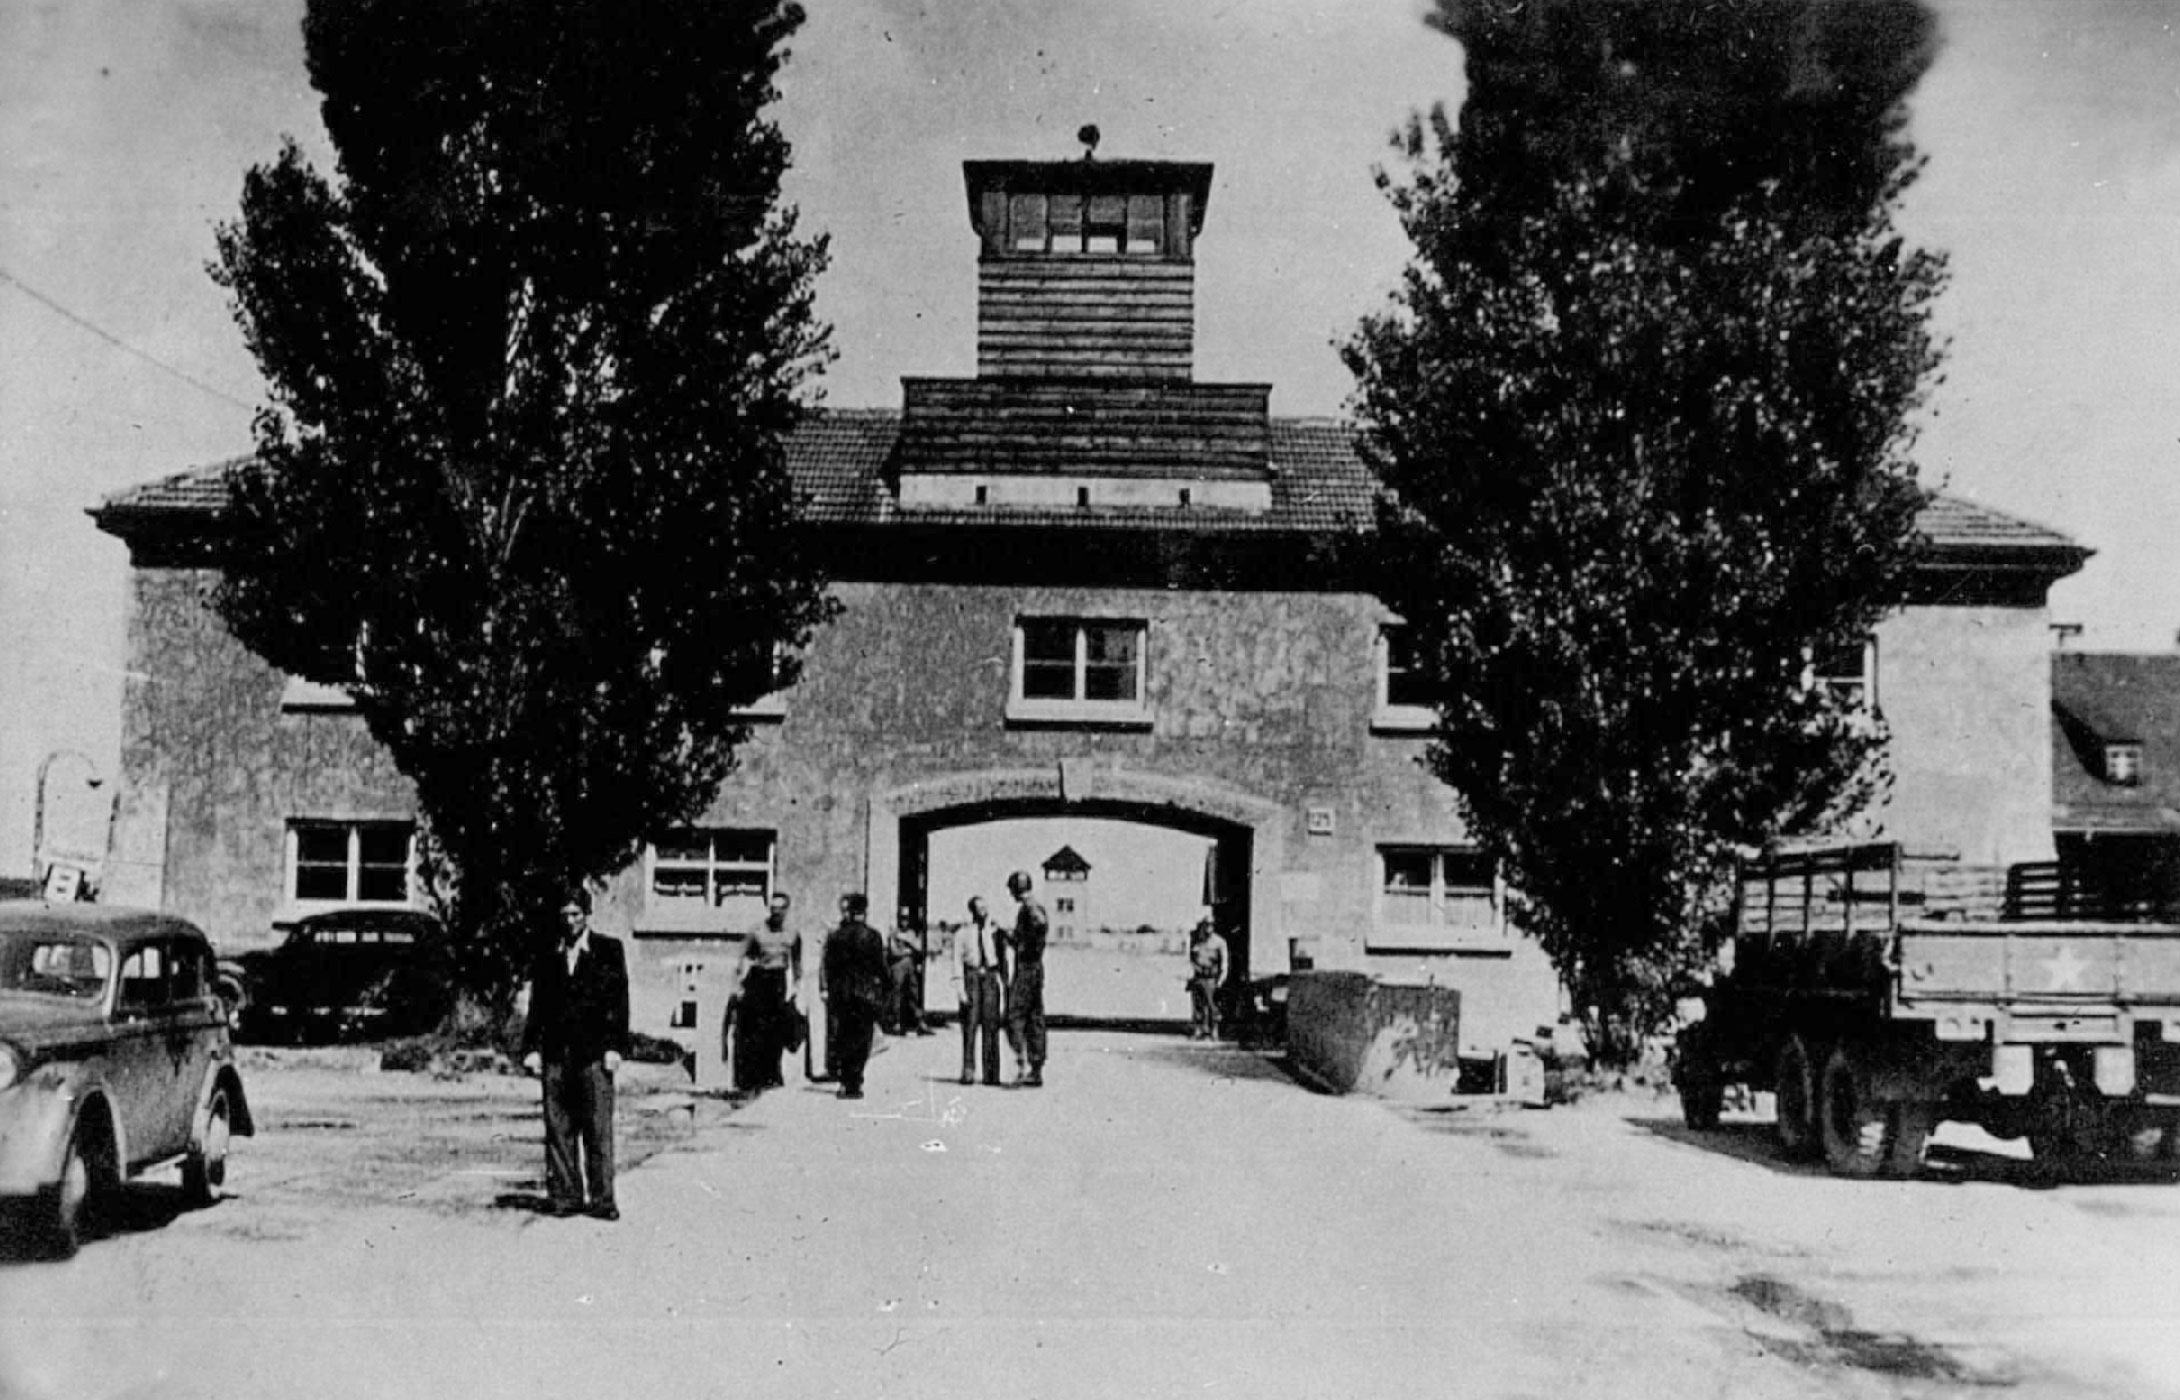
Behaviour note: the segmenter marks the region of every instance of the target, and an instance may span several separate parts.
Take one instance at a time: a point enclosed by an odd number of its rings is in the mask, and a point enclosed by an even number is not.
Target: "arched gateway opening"
[[[961,774],[904,786],[873,800],[869,888],[893,893],[896,906],[914,910],[931,930],[960,921],[965,911],[934,904],[937,897],[952,903],[962,886],[957,873],[933,866],[933,853],[955,861],[979,831],[1002,832],[997,823],[1062,829],[1055,821],[1097,826],[1124,823],[1155,841],[1157,833],[1180,833],[1179,848],[1201,862],[1188,902],[1160,933],[1177,934],[1206,913],[1229,942],[1235,984],[1287,968],[1286,946],[1276,927],[1281,808],[1218,784],[1112,770],[1083,770],[1064,763],[1053,769]],[[1093,912],[1053,945],[1059,958],[1048,983],[1048,1011],[1056,1021],[1128,1022],[1188,1019],[1181,950],[1169,937],[1161,948],[1131,942]],[[1089,896],[1112,910],[1131,910],[1121,891],[1131,874],[1125,857],[1103,862]],[[1113,959],[1148,956],[1153,965],[1120,980],[1137,986],[1144,977],[1170,994],[1147,1001],[1106,978],[1126,967]],[[996,885],[986,895],[1001,922],[1012,919],[1012,904]],[[1066,889],[1056,884],[1046,899],[1056,927],[1065,911],[1051,909]],[[929,980],[935,989],[945,985],[937,966]],[[1171,843],[1162,857],[1169,865],[1176,857]]]

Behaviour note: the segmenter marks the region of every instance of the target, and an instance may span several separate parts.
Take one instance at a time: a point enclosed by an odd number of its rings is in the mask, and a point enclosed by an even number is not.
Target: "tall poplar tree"
[[[1945,275],[1942,257],[1904,246],[1892,218],[1918,166],[1900,104],[1931,58],[1931,20],[1913,0],[1729,0],[1694,6],[1635,0],[1442,0],[1434,24],[1463,45],[1469,82],[1457,129],[1441,108],[1400,135],[1401,171],[1380,176],[1416,250],[1398,292],[1346,345],[1365,454],[1389,489],[1370,565],[1377,593],[1401,617],[1439,723],[1428,762],[1455,790],[1476,841],[1496,859],[1608,1058],[1625,1059],[1715,948],[1721,887],[1737,848],[1828,829],[1869,808],[1886,786],[1883,718],[1856,696],[1814,682],[1829,657],[1853,652],[1898,599],[1919,547],[1912,424],[1942,361],[1928,322]]]
[[[246,175],[240,217],[220,229],[214,268],[271,389],[251,466],[237,472],[217,609],[237,638],[282,670],[351,684],[360,715],[417,790],[428,870],[474,989],[504,995],[570,886],[624,868],[650,833],[695,818],[715,794],[745,733],[734,712],[793,676],[795,651],[827,613],[821,583],[799,537],[783,449],[829,351],[810,303],[825,244],[801,237],[779,191],[790,148],[766,113],[801,8],[772,0],[311,0],[304,23],[308,68],[339,165],[333,178],[314,170],[293,143]]]

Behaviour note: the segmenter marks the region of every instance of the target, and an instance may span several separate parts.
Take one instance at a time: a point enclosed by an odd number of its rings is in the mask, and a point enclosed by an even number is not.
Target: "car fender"
[[[35,1078],[8,1090],[0,1107],[0,1195],[29,1195],[49,1188],[59,1180],[66,1148],[84,1120],[93,1119],[104,1127],[116,1150],[116,1162],[128,1160],[124,1130],[102,1086],[81,1087],[64,1079],[38,1082]]]
[[[210,1104],[215,1088],[224,1087],[228,1093],[231,1105],[230,1133],[235,1136],[254,1136],[254,1122],[239,1074],[232,1063],[222,1062],[215,1065],[202,1086],[192,1117],[191,1142],[201,1142],[208,1126]]]

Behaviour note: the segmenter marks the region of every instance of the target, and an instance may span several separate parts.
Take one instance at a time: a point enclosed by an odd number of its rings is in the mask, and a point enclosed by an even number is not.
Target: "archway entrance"
[[[934,955],[965,915],[968,895],[980,894],[1002,924],[1013,918],[1003,882],[1009,869],[1027,870],[1036,884],[1052,924],[1047,1006],[1053,1020],[1098,1023],[1187,1022],[1188,1004],[1183,984],[1187,933],[1202,918],[1209,917],[1228,940],[1235,988],[1250,976],[1252,830],[1235,822],[1112,801],[1072,804],[1062,810],[1035,801],[980,803],[901,819],[897,905],[916,912],[931,933]]]
[[[1185,934],[1198,918],[1211,916],[1229,944],[1233,986],[1288,969],[1278,893],[1287,813],[1283,807],[1213,780],[1180,778],[1064,759],[1050,768],[979,771],[938,776],[874,795],[869,810],[867,888],[913,911],[933,933],[930,1005],[946,1011],[945,927],[964,920],[963,889],[984,894],[1002,923],[1013,916],[1002,882],[1007,868],[1028,868],[1046,893],[1048,909],[1066,892],[1089,900],[1087,918],[1078,913],[1066,944],[1073,985],[1057,966],[1048,974],[1048,1012],[1055,1018],[1114,1024],[1140,1020],[1179,1028],[1187,1023]],[[1159,915],[1146,917],[1127,891],[1133,860],[1129,842],[1109,843],[1101,832],[1115,830],[1162,849],[1158,860],[1168,867]],[[1080,890],[1042,880],[1041,862],[1065,845],[1067,828],[1082,832],[1092,872]],[[959,866],[992,862],[989,890],[961,883]],[[1191,867],[1177,884],[1169,868],[1177,863]]]

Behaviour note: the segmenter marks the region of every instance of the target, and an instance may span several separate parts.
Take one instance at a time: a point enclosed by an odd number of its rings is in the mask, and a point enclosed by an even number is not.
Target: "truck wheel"
[[[1884,1170],[1892,1156],[1895,1116],[1889,1105],[1871,1100],[1867,1092],[1867,1081],[1857,1057],[1845,1043],[1835,1048],[1827,1060],[1822,1078],[1820,1128],[1827,1167],[1835,1174],[1858,1179],[1874,1177]]]
[[[1911,1178],[1919,1172],[1926,1147],[1937,1120],[1936,1106],[1928,1103],[1909,1101],[1893,1105],[1892,1142],[1885,1170],[1887,1175],[1902,1178]]]
[[[1788,1038],[1779,1051],[1774,1077],[1775,1109],[1775,1136],[1783,1154],[1792,1159],[1807,1159],[1815,1154],[1818,1144],[1814,1107],[1816,1102],[1815,1079],[1810,1049],[1801,1036],[1795,1035]]]
[[[2175,1153],[2176,1137],[2174,1124],[2168,1117],[2150,1110],[2124,1111],[2115,1112],[2108,1130],[2107,1155],[2115,1162],[2142,1164],[2171,1160]]]
[[[1724,1087],[1719,1065],[1707,1045],[1707,1038],[1699,1025],[1689,1027],[1680,1034],[1675,1046],[1674,1075],[1686,1126],[1695,1131],[1709,1131],[1717,1127],[1723,1107]]]

